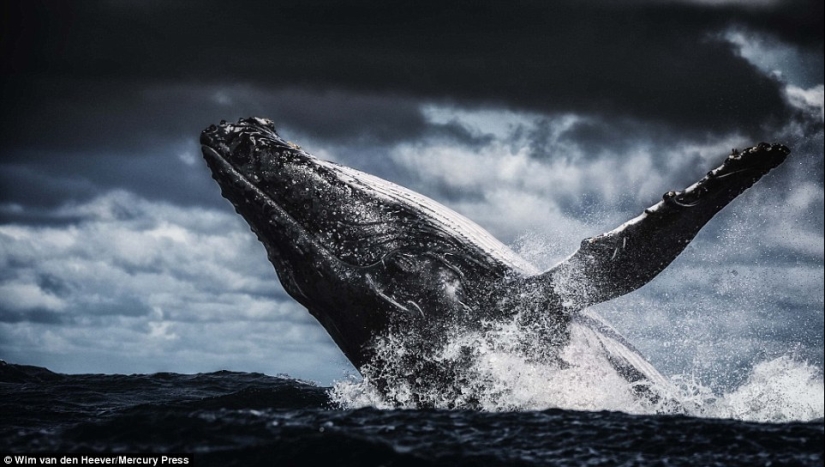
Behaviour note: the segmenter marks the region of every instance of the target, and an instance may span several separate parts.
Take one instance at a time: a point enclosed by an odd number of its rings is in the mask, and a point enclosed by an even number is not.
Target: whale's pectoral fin
[[[709,172],[707,176],[683,191],[665,193],[662,201],[647,209],[639,216],[611,231],[583,241],[578,251],[565,261],[533,279],[552,286],[567,309],[578,309],[626,294],[646,284],[674,260],[707,222],[726,205],[772,169],[782,163],[791,151],[783,145],[761,143],[741,152],[734,150],[721,166]]]

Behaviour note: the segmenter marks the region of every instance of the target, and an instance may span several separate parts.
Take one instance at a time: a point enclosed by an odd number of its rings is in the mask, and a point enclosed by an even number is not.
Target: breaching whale
[[[791,151],[783,145],[762,143],[742,151],[734,150],[719,167],[685,190],[666,192],[661,201],[610,232],[583,240],[578,251],[548,271],[539,271],[476,224],[427,197],[377,177],[312,156],[298,146],[279,137],[270,119],[251,118],[209,127],[200,135],[203,155],[222,192],[262,242],[285,290],[318,320],[357,369],[387,364],[375,351],[374,340],[389,335],[402,335],[411,349],[393,371],[425,388],[446,388],[455,383],[457,367],[428,361],[428,357],[455,329],[481,329],[487,323],[516,317],[525,327],[535,329],[550,352],[567,345],[572,325],[588,331],[604,352],[611,365],[642,394],[658,397],[650,388],[668,383],[627,341],[586,307],[629,293],[650,281],[679,255],[702,227],[721,209],[785,159]]]

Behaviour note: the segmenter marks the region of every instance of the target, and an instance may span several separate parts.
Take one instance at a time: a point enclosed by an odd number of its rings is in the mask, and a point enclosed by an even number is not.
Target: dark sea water
[[[457,466],[518,465],[522,466],[643,465],[736,466],[823,465],[823,421],[780,423],[763,423],[669,415],[631,415],[620,412],[597,412],[558,410],[489,413],[477,411],[347,409],[335,408],[327,389],[293,379],[252,373],[222,372],[192,375],[161,373],[150,375],[61,375],[42,368],[0,363],[0,454],[29,453],[125,452],[136,453],[192,453],[195,465],[260,465]]]

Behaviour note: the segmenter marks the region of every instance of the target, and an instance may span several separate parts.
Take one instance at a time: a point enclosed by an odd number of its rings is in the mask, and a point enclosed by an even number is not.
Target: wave
[[[224,371],[192,375],[161,373],[150,375],[62,375],[40,368],[0,364],[0,451],[40,453],[71,452],[193,453],[196,465],[324,465],[334,458],[336,465],[450,465],[675,465],[822,465],[823,426],[821,422],[789,422],[777,424],[666,415],[630,415],[617,411],[549,410],[503,410],[516,405],[501,398],[502,410],[383,410],[373,408],[335,410],[328,396],[333,390],[286,377]],[[749,395],[747,388],[765,388],[764,376],[774,385],[777,375],[791,376],[782,386],[787,393],[799,378],[790,374],[803,368],[791,360],[779,360],[763,364],[740,392]],[[750,402],[775,399],[759,395],[746,397]],[[747,414],[765,413],[774,417],[765,405]],[[537,398],[528,398],[535,407]]]

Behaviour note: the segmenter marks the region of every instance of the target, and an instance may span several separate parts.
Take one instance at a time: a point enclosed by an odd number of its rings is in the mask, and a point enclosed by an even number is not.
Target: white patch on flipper
[[[579,312],[585,319],[581,323],[585,333],[593,335],[608,354],[626,361],[652,383],[660,391],[664,390],[671,393],[674,389],[672,383],[660,373],[636,350],[631,347],[623,336],[605,321],[594,311],[586,309]]]

